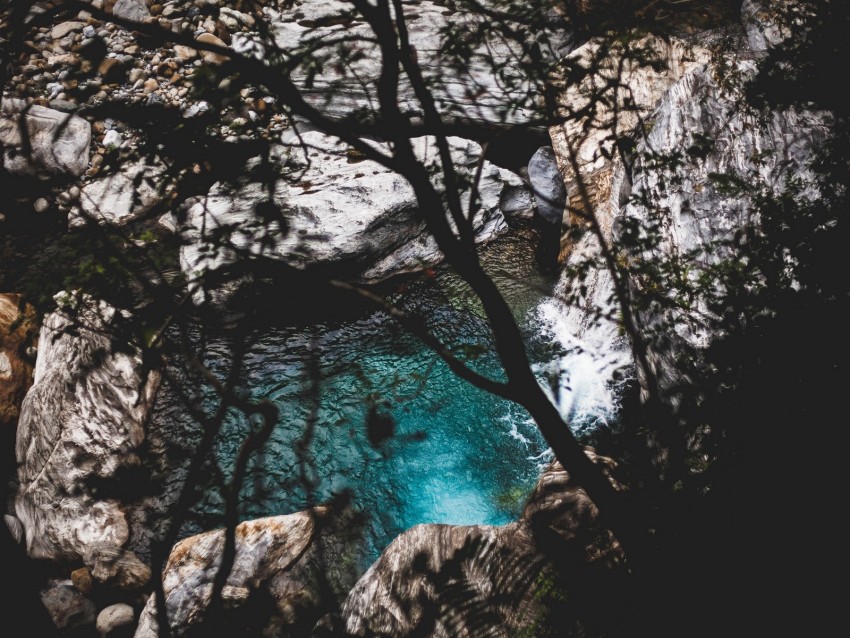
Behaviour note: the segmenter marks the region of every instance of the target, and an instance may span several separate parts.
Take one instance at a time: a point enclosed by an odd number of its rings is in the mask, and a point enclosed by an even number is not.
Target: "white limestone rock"
[[[329,602],[327,595],[341,597],[353,583],[353,574],[347,573],[345,554],[357,551],[354,539],[357,533],[344,513],[332,511],[325,506],[305,511],[243,522],[235,527],[236,551],[233,566],[222,592],[222,601],[226,609],[232,610],[250,603],[255,596],[270,596],[274,604],[270,618],[253,618],[253,623],[268,622],[263,635],[291,635],[292,626],[311,628]],[[214,581],[221,562],[224,540],[224,530],[216,530],[187,538],[179,542],[172,550],[162,576],[168,614],[172,635],[180,636],[197,627],[210,601]],[[156,596],[151,596],[140,617],[136,638],[157,638]],[[325,587],[317,585],[324,577]]]
[[[265,184],[250,182],[234,190],[222,184],[216,185],[205,199],[192,207],[181,230],[187,242],[181,250],[181,265],[189,280],[197,285],[206,273],[254,255],[264,256],[300,268],[315,266],[335,267],[342,277],[363,281],[377,281],[393,275],[429,267],[441,261],[442,255],[420,217],[414,192],[404,178],[371,160],[358,160],[333,138],[311,130],[300,135],[308,148],[306,159],[293,136],[284,148],[286,156],[281,160],[305,169],[297,183],[277,182],[273,195],[273,212],[284,217],[285,232],[281,232],[280,224],[262,220],[262,206],[268,206],[269,194]],[[479,190],[480,208],[473,221],[477,242],[488,242],[506,227],[499,203],[504,187],[499,169],[485,160],[482,170]],[[449,138],[454,164],[463,177],[472,178],[482,151],[476,143],[458,138]],[[429,166],[437,162],[437,151],[432,138],[414,139],[415,154]],[[229,228],[229,244],[216,246],[214,239]],[[466,208],[470,193],[464,193],[463,203]]]
[[[808,164],[827,132],[824,114],[773,110],[764,123],[743,108],[745,99],[735,91],[727,92],[716,81],[717,74],[711,66],[704,66],[688,74],[668,91],[655,115],[652,130],[638,146],[638,158],[633,171],[632,193],[649,195],[646,200],[657,210],[664,210],[664,232],[659,251],[668,256],[696,251],[700,256],[694,263],[693,276],[698,276],[701,267],[732,256],[728,250],[707,251],[716,241],[731,240],[737,230],[758,220],[749,196],[727,193],[715,183],[711,175],[730,175],[753,185],[760,185],[779,193],[790,176],[809,184],[799,195],[800,199],[819,197]],[[665,318],[677,328],[666,336],[671,341],[652,350],[651,363],[664,388],[680,382],[670,374],[676,370],[675,357],[683,350],[675,344],[680,341],[699,348],[706,346],[712,337],[697,318],[709,310],[699,299],[688,312],[676,312]],[[687,156],[682,164],[673,168],[654,166],[652,162],[642,163],[639,154],[648,150],[663,154],[701,144],[705,140],[711,140],[704,157]],[[633,201],[619,212],[622,217],[649,221],[651,211],[643,202]],[[755,72],[755,65],[744,59],[737,64],[745,76]]]
[[[769,7],[763,2],[754,0],[744,0],[741,7],[741,18],[750,50],[755,54],[763,55],[786,39],[790,34],[790,30],[783,28],[776,19],[777,7]],[[780,9],[788,7],[788,0],[777,3]]]
[[[414,4],[403,3],[411,43],[418,62],[435,98],[436,105],[444,118],[496,123],[505,121],[515,123],[527,121],[533,116],[539,91],[523,74],[516,60],[524,58],[520,45],[495,36],[488,37],[485,42],[475,47],[469,60],[460,68],[455,68],[440,52],[443,39],[440,34],[446,27],[476,20],[475,16],[452,8],[447,4],[423,0]],[[292,78],[304,91],[309,102],[326,113],[341,117],[366,109],[375,109],[378,103],[375,87],[381,74],[381,55],[373,31],[362,18],[351,20],[352,4],[336,0],[308,0],[278,14],[273,25],[276,44],[285,50],[292,48],[294,43],[310,46],[318,42],[332,41],[342,35],[352,38],[358,58],[346,64],[325,64],[314,76],[301,66],[293,72]],[[398,102],[402,111],[415,115],[423,112],[411,86],[402,78]],[[540,47],[543,56],[551,62],[560,55],[559,42]],[[251,37],[234,37],[234,49],[252,52]],[[334,48],[329,48],[333,61],[338,57]],[[508,103],[516,108],[507,109]]]
[[[85,184],[80,192],[79,205],[72,210],[69,216],[69,228],[75,228],[83,226],[90,221],[101,224],[120,226],[141,216],[162,200],[163,191],[168,192],[163,181],[165,170],[159,163],[139,160],[130,162],[120,167],[116,172],[100,176]]]
[[[639,137],[630,179],[621,163],[612,164],[607,198],[599,202],[593,212],[608,240],[617,240],[617,225],[627,218],[645,225],[662,213],[661,239],[656,256],[665,257],[693,253],[691,276],[698,276],[702,268],[732,255],[711,245],[730,238],[747,223],[757,222],[750,197],[718,188],[712,176],[727,175],[754,186],[760,184],[777,192],[783,188],[787,177],[793,176],[810,185],[802,189],[800,197],[819,198],[807,165],[827,131],[825,113],[773,110],[764,121],[745,108],[746,100],[735,85],[722,86],[718,69],[710,63],[691,69],[665,93],[651,119],[646,136]],[[573,347],[591,354],[594,364],[609,371],[631,367],[629,347],[610,318],[616,313],[610,272],[601,265],[590,269],[582,283],[587,293],[578,303],[564,305],[554,301],[550,319],[560,324]],[[650,327],[662,321],[676,329],[663,331],[664,342],[650,347],[649,362],[662,390],[678,385],[676,359],[685,349],[695,354],[713,339],[701,317],[711,316],[704,300],[696,299],[689,310],[666,310],[664,316],[642,316],[643,324]],[[595,237],[589,233],[573,248],[567,265],[575,267],[589,257],[602,254]],[[744,79],[755,73],[755,64],[749,51],[744,51],[725,60]],[[690,149],[697,151],[683,154],[676,166],[643,158],[649,151],[662,157]],[[574,290],[570,277],[564,277],[560,285],[564,291]]]
[[[78,116],[37,105],[26,105],[22,100],[4,98],[0,107],[0,144],[3,148],[2,164],[4,169],[13,174],[28,175],[46,178],[64,175],[81,176],[88,168],[91,137],[91,124]],[[27,132],[23,136],[22,129]]]
[[[114,323],[120,318],[116,310],[104,303],[87,299],[74,311],[67,305],[45,318],[41,332],[33,386],[24,400],[18,425],[16,451],[20,484],[14,508],[25,529],[27,551],[32,558],[77,561],[84,557],[87,546],[102,540],[121,547],[128,538],[128,529],[121,503],[111,499],[102,499],[91,493],[87,484],[93,480],[108,480],[124,467],[138,462],[135,451],[144,439],[144,426],[160,379],[155,372],[144,373],[140,354],[115,351],[110,339]]]
[[[579,179],[583,182],[591,209],[608,199],[611,193],[611,174],[616,151],[615,141],[628,135],[655,110],[667,89],[689,70],[706,62],[709,55],[707,48],[675,39],[663,40],[654,36],[646,36],[626,46],[622,42],[599,38],[591,40],[568,55],[565,68],[596,70],[583,76],[581,81],[566,85],[559,98],[560,116],[566,118],[563,123],[551,127],[549,133],[568,192],[570,209],[590,212],[578,185]],[[640,63],[641,56],[658,64]]]

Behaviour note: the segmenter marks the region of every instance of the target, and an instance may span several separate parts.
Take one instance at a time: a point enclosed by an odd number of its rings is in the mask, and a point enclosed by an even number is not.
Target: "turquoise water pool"
[[[356,508],[367,517],[367,558],[373,558],[401,531],[418,523],[503,524],[517,517],[543,466],[549,461],[546,444],[522,409],[480,390],[455,376],[440,359],[383,313],[366,313],[362,316],[305,327],[276,326],[253,336],[243,358],[242,385],[255,399],[267,397],[278,405],[281,417],[265,446],[252,457],[241,494],[239,515],[243,519],[296,511],[343,493],[350,494]],[[477,302],[463,282],[448,269],[440,269],[431,277],[408,282],[394,297],[396,304],[427,317],[431,329],[446,342],[466,353],[476,369],[498,379],[502,372],[492,349],[491,335]],[[522,324],[532,359],[541,364],[559,357],[559,347],[539,324],[537,309],[555,282],[535,270],[532,239],[515,234],[486,249],[483,260]],[[223,508],[222,485],[230,476],[236,455],[252,425],[234,411],[215,442],[216,466],[195,514],[206,518],[201,527],[213,526]],[[211,369],[225,375],[235,347],[225,335],[208,337],[203,360]],[[159,400],[159,420],[186,420],[167,398]]]

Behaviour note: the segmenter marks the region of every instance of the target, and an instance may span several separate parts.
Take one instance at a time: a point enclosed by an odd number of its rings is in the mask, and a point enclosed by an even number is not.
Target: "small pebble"
[[[123,141],[121,135],[118,131],[114,130],[108,130],[105,135],[102,143],[106,148],[113,147],[119,147]]]

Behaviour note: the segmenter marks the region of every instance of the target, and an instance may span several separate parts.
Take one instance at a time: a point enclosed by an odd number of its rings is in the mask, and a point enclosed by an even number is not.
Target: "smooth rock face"
[[[61,175],[81,176],[88,168],[91,128],[89,122],[79,117],[34,104],[27,109],[22,100],[4,98],[0,107],[0,144],[3,148],[3,168],[13,174],[30,175],[46,178]],[[27,135],[22,135],[21,124],[23,116]]]
[[[561,466],[555,462],[542,476],[519,521],[502,527],[484,526],[421,525],[408,530],[395,539],[352,589],[343,606],[342,615],[345,632],[355,636],[431,636],[488,635],[499,636],[518,635],[533,628],[532,621],[540,616],[547,594],[542,585],[546,565],[553,560],[575,566],[596,563],[604,571],[618,564],[622,557],[617,540],[597,526],[598,511],[582,489],[575,486]],[[613,463],[588,451],[588,455],[596,462],[608,465]]]
[[[598,510],[585,491],[573,483],[570,475],[559,462],[554,461],[542,475],[529,498],[520,520],[531,529],[539,547],[557,548],[556,552],[573,551],[589,562],[602,559],[608,564],[617,564],[624,557],[619,543],[610,531],[601,529],[598,523]],[[612,459],[598,455],[587,447],[585,452],[591,460],[602,468],[608,479],[619,492],[626,488],[615,478],[616,464]]]
[[[156,372],[143,373],[140,355],[114,351],[109,338],[121,316],[105,303],[86,300],[78,311],[60,310],[46,317],[41,331],[34,385],[24,400],[18,428],[16,448],[20,485],[15,504],[16,513],[25,527],[27,551],[34,558],[79,561],[93,542],[104,541],[120,546],[127,540],[128,528],[120,503],[111,499],[100,499],[90,492],[89,483],[112,480],[121,469],[139,463],[135,451],[144,438],[144,426],[159,380]]]
[[[419,64],[444,118],[473,120],[491,123],[507,121],[516,123],[529,120],[534,113],[534,104],[527,94],[536,95],[537,91],[523,75],[514,60],[522,57],[521,46],[490,36],[486,43],[475,47],[469,60],[460,68],[454,68],[440,53],[442,41],[440,31],[453,24],[471,21],[472,17],[462,11],[452,11],[448,4],[424,0],[413,5],[405,3],[404,9],[411,41]],[[337,0],[308,0],[280,14],[273,25],[276,44],[285,50],[298,41],[305,44],[335,38],[342,34],[357,42],[356,51],[364,56],[345,65],[327,64],[312,78],[312,87],[307,84],[308,71],[299,67],[292,74],[293,80],[302,87],[308,101],[327,114],[343,117],[364,109],[374,109],[379,101],[375,90],[381,71],[381,55],[372,30],[363,20],[350,20],[352,4]],[[402,78],[398,102],[402,111],[416,115],[422,111],[411,86]],[[234,49],[251,52],[251,38],[234,36]],[[539,47],[544,56],[557,54],[548,47]],[[503,83],[499,81],[496,68],[507,77]],[[517,109],[507,112],[506,104],[516,105]],[[469,28],[474,31],[477,27],[472,23]]]
[[[140,161],[136,161],[121,167],[117,172],[93,179],[81,189],[78,209],[73,210],[69,216],[69,228],[84,226],[90,220],[97,223],[113,225],[122,225],[142,215],[163,198],[158,189],[164,172],[163,166]]]
[[[267,635],[306,635],[328,603],[327,595],[342,597],[354,579],[348,571],[346,556],[356,553],[357,528],[345,514],[337,514],[322,506],[298,513],[243,522],[235,527],[236,554],[233,566],[222,593],[223,606],[235,613],[257,611],[250,623],[266,628]],[[167,608],[173,635],[182,635],[189,629],[198,630],[198,624],[210,601],[214,578],[220,565],[224,541],[223,529],[184,539],[173,548],[163,574]],[[136,638],[157,638],[155,597],[151,596],[140,617]],[[271,601],[271,607],[262,607],[265,601]]]
[[[522,619],[536,616],[534,581],[541,573],[542,559],[534,553],[530,537],[525,529],[516,523],[504,527],[482,526],[458,526],[429,524],[416,526],[397,537],[354,587],[345,602],[342,613],[347,636],[431,636],[445,638],[461,635],[514,635],[523,628]]]
[[[308,146],[310,164],[295,185],[279,180],[274,187],[273,206],[268,206],[269,194],[265,184],[252,182],[233,191],[221,184],[215,186],[205,199],[191,208],[182,231],[187,243],[181,250],[181,266],[191,281],[219,268],[250,256],[261,255],[300,268],[315,266],[335,267],[340,276],[361,281],[377,281],[393,275],[433,265],[442,260],[442,255],[419,216],[416,197],[405,178],[369,160],[357,160],[332,138],[317,132],[304,132],[301,137]],[[477,242],[488,242],[506,227],[499,203],[504,186],[498,168],[485,161],[479,186],[480,209],[473,222]],[[477,165],[481,149],[476,143],[458,138],[449,138],[454,162],[461,174],[471,178]],[[424,137],[413,140],[417,156],[430,164],[437,160],[437,151],[432,140]],[[293,137],[280,162],[287,161],[295,168],[304,166],[305,158]],[[229,244],[216,247],[212,241],[226,229],[230,229]],[[465,210],[469,196],[467,192],[462,199]],[[275,217],[283,218],[284,233]]]
[[[0,428],[14,427],[18,420],[21,404],[26,393],[32,384],[33,374],[33,363],[27,355],[28,349],[33,349],[37,344],[37,329],[34,310],[29,305],[24,309],[23,316],[19,309],[20,295],[12,294],[0,294]]]
[[[96,629],[102,638],[112,635],[116,635],[118,630],[124,628],[129,629],[135,619],[135,615],[132,607],[126,604],[118,603],[104,608],[98,615],[96,621]]]
[[[41,593],[41,599],[44,606],[47,610],[56,628],[68,631],[94,624],[96,615],[96,608],[93,602],[85,597],[73,586],[71,582],[67,581],[52,581]]]
[[[617,155],[614,140],[630,135],[637,125],[655,109],[667,89],[688,71],[708,59],[707,49],[674,39],[668,41],[647,35],[626,49],[619,43],[606,47],[603,40],[593,39],[571,53],[567,59],[571,66],[597,70],[577,82],[566,86],[559,98],[560,115],[565,118],[564,123],[550,128],[552,143],[569,195],[569,207],[588,213],[611,196],[612,159]],[[639,52],[656,60],[658,65],[641,64],[635,60]],[[592,103],[596,104],[591,116],[576,117],[571,114],[588,108]],[[584,182],[589,202],[585,202],[577,183],[580,178]]]
[[[151,17],[151,15],[144,0],[118,0],[114,5],[112,9],[113,15],[122,18],[139,22],[143,22],[147,19]]]
[[[667,90],[650,120],[649,133],[638,139],[630,178],[622,164],[615,163],[611,172],[608,200],[599,202],[594,213],[608,239],[616,240],[616,227],[626,217],[646,222],[663,210],[664,222],[657,254],[661,256],[702,251],[715,241],[728,238],[751,219],[751,202],[747,197],[729,193],[716,186],[711,175],[731,175],[753,184],[760,182],[779,191],[789,175],[806,181],[810,175],[806,166],[826,132],[823,114],[774,110],[763,123],[744,109],[745,97],[735,90],[719,86],[720,71],[708,62],[693,68]],[[592,267],[583,283],[588,291],[585,301],[565,307],[561,316],[582,346],[599,357],[618,361],[629,360],[628,345],[618,336],[615,322],[596,320],[614,311],[610,301],[613,289],[609,271]],[[672,310],[663,316],[641,317],[647,327],[663,320],[676,329],[663,331],[663,341],[650,346],[650,364],[662,390],[677,385],[675,358],[687,349],[692,357],[711,340],[699,317],[709,311],[702,300],[695,300],[690,315]],[[601,253],[595,237],[588,233],[573,249],[567,266],[574,266],[590,256]],[[744,79],[755,72],[754,52],[744,49],[725,61]],[[682,162],[674,168],[641,159],[648,150],[663,156],[693,148],[703,149],[695,154],[683,154]],[[713,263],[730,255],[717,250],[694,260],[694,265]],[[560,285],[569,290],[571,282],[565,277]],[[818,196],[803,189],[803,197]],[[638,201],[629,200],[635,194]]]
[[[529,161],[527,169],[538,211],[542,218],[550,224],[562,224],[567,195],[562,176],[559,170],[554,150],[550,147],[544,146],[537,150]]]
[[[715,70],[709,66],[694,70],[669,90],[654,118],[655,126],[637,150],[665,153],[699,144],[701,140],[711,140],[711,148],[703,158],[690,157],[674,169],[661,169],[636,161],[633,173],[633,193],[648,193],[650,203],[666,213],[665,233],[659,250],[668,256],[706,249],[713,241],[728,238],[752,219],[752,201],[747,197],[728,194],[712,182],[712,174],[730,174],[752,184],[760,182],[778,192],[783,188],[786,178],[793,176],[804,181],[811,178],[807,165],[819,143],[827,134],[822,114],[773,111],[764,125],[742,109],[743,95],[725,93],[717,84]],[[665,337],[670,342],[657,344],[650,355],[655,375],[664,387],[670,387],[680,380],[671,376],[682,341],[698,348],[707,345],[712,336],[699,328],[699,321],[691,321],[681,312],[664,318],[677,328]],[[641,203],[629,203],[620,213],[625,218],[648,219],[652,211]],[[713,263],[732,254],[715,251],[701,259],[705,263]],[[754,71],[754,66],[743,60],[738,67],[745,75]],[[692,313],[707,312],[703,302],[694,303]],[[803,197],[818,195],[804,190]],[[760,156],[762,160],[757,164],[753,158]]]

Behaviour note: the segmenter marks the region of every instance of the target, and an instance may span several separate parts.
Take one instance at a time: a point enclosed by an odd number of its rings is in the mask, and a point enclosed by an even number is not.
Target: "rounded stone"
[[[211,33],[201,33],[196,39],[199,43],[217,46],[223,48],[227,48],[227,44],[219,38]],[[225,56],[209,51],[203,51],[202,54],[203,60],[208,63],[215,64],[223,62],[226,58]]]
[[[133,623],[135,619],[134,610],[129,604],[119,603],[108,606],[98,614],[96,622],[96,629],[102,638],[104,638],[114,633],[120,628],[127,627]]]
[[[120,133],[113,129],[106,132],[103,139],[102,143],[106,148],[113,147],[119,147],[122,142],[122,138]]]

